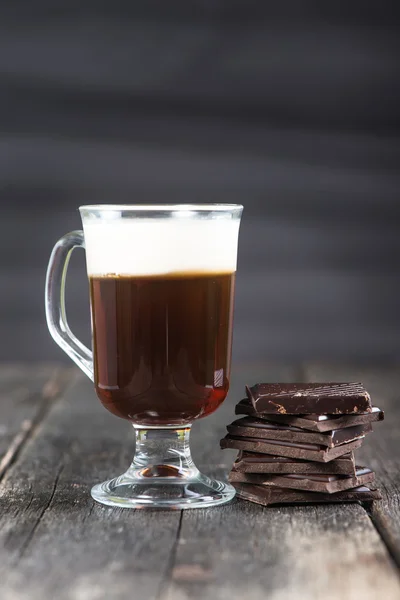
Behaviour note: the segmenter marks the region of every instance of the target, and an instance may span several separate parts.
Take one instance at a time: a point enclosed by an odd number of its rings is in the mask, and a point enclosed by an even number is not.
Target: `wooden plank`
[[[128,466],[133,450],[133,434],[128,424],[111,416],[98,402],[90,382],[82,376],[52,408],[44,422],[40,425],[0,484],[0,577],[3,600],[26,598],[30,600],[42,599],[99,598],[156,598],[165,573],[169,570],[169,561],[175,544],[180,521],[180,512],[131,511],[107,508],[94,503],[90,496],[90,486],[110,476],[119,474]]]
[[[237,500],[231,504],[217,509],[184,512],[178,541],[169,579],[164,582],[160,600],[178,600],[187,598],[239,599],[264,600],[266,596],[279,600],[316,599],[328,598],[336,600],[376,599],[382,590],[386,599],[399,598],[400,586],[397,572],[384,545],[365,510],[359,505],[343,505],[263,508],[244,501]],[[244,368],[236,370],[231,398],[213,417],[198,423],[198,434],[192,444],[198,463],[228,468],[235,452],[231,451],[229,456],[224,449],[222,463],[216,446],[225,424],[234,419],[233,408],[235,401],[241,397],[245,383],[263,380],[272,381],[291,381],[300,379],[300,372],[292,369],[269,368],[261,364],[248,369]]]
[[[38,425],[0,485],[0,579],[2,587],[2,600],[51,599],[69,600],[115,598],[178,600],[196,598],[264,600],[267,595],[275,600],[306,598],[322,600],[329,589],[331,600],[377,599],[379,593],[389,600],[399,597],[400,589],[397,572],[366,511],[359,505],[264,508],[240,500],[220,508],[178,512],[135,511],[107,508],[94,503],[89,493],[92,484],[122,471],[129,464],[134,439],[129,426],[108,414],[96,399],[91,383],[79,376],[60,401],[52,405],[44,421]],[[244,384],[258,380],[298,380],[299,372],[289,368],[269,368],[261,364],[236,370],[229,399],[217,413],[195,425],[192,439],[193,453],[199,465],[210,474],[225,474],[235,453],[219,450],[218,443],[226,424],[234,418],[234,403],[241,397]]]
[[[24,597],[25,592],[30,599],[41,598],[107,597],[105,590],[112,590],[113,597],[136,597],[157,598],[169,580],[181,521],[180,513],[114,510],[95,504],[89,496],[90,485],[122,470],[128,465],[133,449],[133,436],[127,424],[110,416],[97,401],[89,381],[81,378],[54,408],[24,449],[0,488],[0,544],[4,549],[0,562],[0,577],[5,598]],[[224,431],[224,424],[231,419],[238,388],[234,385],[231,401],[227,401],[220,412],[198,424],[193,436],[194,453],[201,463],[206,445],[213,456],[211,471],[221,474],[233,460],[233,453],[219,451],[218,442]],[[258,366],[248,373],[252,378],[257,377]],[[283,368],[282,377],[289,377],[290,370]],[[202,466],[210,473],[210,463]]]
[[[262,600],[266,598],[296,600],[300,598],[342,600],[376,599],[381,592],[383,597],[393,600],[399,598],[400,588],[397,574],[378,535],[362,507],[346,505],[275,508],[264,509],[242,501],[238,501],[224,509],[184,513],[176,560],[171,575],[172,581],[162,598],[170,600],[184,598],[243,599]]]
[[[11,364],[7,365],[0,365],[0,481],[7,469],[12,463],[24,443],[32,433],[37,424],[44,418],[51,405],[64,389],[72,375],[72,370],[54,365],[24,365]]]
[[[400,569],[400,456],[399,435],[398,431],[400,415],[400,366],[396,365],[391,367],[369,368],[336,366],[312,365],[306,369],[306,377],[311,380],[362,381],[370,392],[374,403],[385,411],[385,420],[375,425],[373,434],[367,437],[363,446],[355,455],[360,457],[360,462],[369,466],[376,471],[378,481],[383,497],[383,501],[374,503],[371,515],[372,519],[380,534],[385,541],[392,556]]]

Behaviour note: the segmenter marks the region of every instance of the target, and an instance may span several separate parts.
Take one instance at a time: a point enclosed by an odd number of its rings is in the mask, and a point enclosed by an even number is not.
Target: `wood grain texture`
[[[41,365],[39,366],[11,364],[7,365],[0,365],[0,481],[25,442],[32,433],[36,425],[44,418],[52,404],[62,392],[73,375],[73,369],[54,365]]]
[[[376,599],[384,588],[385,597],[395,600],[400,594],[398,574],[383,543],[364,509],[358,505],[340,505],[274,508],[266,509],[238,499],[231,504],[217,509],[184,512],[170,579],[163,587],[162,600],[178,600],[212,598],[216,600],[235,599],[262,600],[266,598],[276,600],[321,599],[343,600]],[[218,464],[215,458],[218,454],[214,442],[223,430],[223,423],[227,424],[234,419],[234,403],[242,396],[245,383],[260,381],[298,381],[301,373],[296,369],[272,367],[261,364],[248,369],[244,367],[236,371],[229,401],[212,417],[197,424],[202,433],[193,440],[196,459],[204,465]],[[225,469],[230,465],[226,457],[221,463]],[[205,440],[211,442],[200,445]]]
[[[262,600],[266,598],[276,600],[320,599],[343,600],[378,599],[380,593],[392,600],[399,597],[400,588],[397,574],[377,533],[362,507],[357,505],[263,508],[244,501],[237,502],[221,510],[188,512],[184,514],[175,564],[171,574],[172,580],[162,600],[183,600],[197,598]]]
[[[7,473],[0,487],[0,530],[2,599],[27,598],[34,600],[41,598],[75,599],[82,598],[155,598],[164,576],[168,570],[180,520],[180,513],[115,510],[95,505],[90,496],[90,486],[112,475],[120,473],[128,466],[133,450],[133,434],[128,424],[113,417],[101,407],[88,380],[81,378],[68,390],[64,398],[52,407],[45,422],[39,426],[34,437],[22,449],[19,459]]]
[[[363,464],[372,468],[376,473],[378,485],[383,496],[382,502],[374,503],[371,514],[372,519],[380,534],[385,541],[395,561],[400,569],[400,438],[399,434],[400,418],[400,366],[373,368],[364,368],[337,366],[312,365],[306,369],[306,376],[311,380],[336,380],[340,379],[362,381],[371,395],[373,404],[377,405],[385,411],[385,418],[383,422],[374,424],[374,432],[366,438],[365,442],[356,455]]]
[[[2,600],[38,599],[84,600],[120,599],[175,600],[208,598],[218,600],[287,600],[309,599],[314,600],[374,600],[381,597],[390,600],[400,597],[400,586],[397,571],[378,532],[365,510],[359,505],[264,508],[239,500],[220,508],[177,512],[112,509],[94,503],[90,496],[90,485],[123,471],[128,465],[133,451],[133,437],[129,425],[107,413],[97,400],[90,382],[79,375],[59,401],[53,404],[24,445],[0,484],[0,579],[2,587]],[[286,367],[269,367],[261,364],[238,368],[233,379],[230,397],[217,413],[195,425],[192,437],[193,453],[198,465],[208,474],[225,477],[236,453],[219,449],[218,441],[225,431],[225,425],[234,419],[234,407],[243,392],[244,384],[262,379],[286,381],[299,379],[299,371]]]

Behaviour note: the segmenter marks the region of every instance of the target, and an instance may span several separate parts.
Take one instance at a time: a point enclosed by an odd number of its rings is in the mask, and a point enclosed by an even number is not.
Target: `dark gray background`
[[[399,118],[398,17],[394,2],[293,2],[228,1],[147,0],[143,2],[16,0],[0,5],[0,197],[1,201],[0,272],[0,359],[62,359],[63,355],[50,339],[44,322],[43,293],[45,270],[53,243],[67,231],[81,227],[77,207],[84,203],[239,202],[245,205],[241,234],[234,353],[235,360],[290,360],[297,359],[380,361],[400,358],[399,255]],[[74,330],[88,341],[88,305],[82,253],[72,261],[68,294],[69,317]]]

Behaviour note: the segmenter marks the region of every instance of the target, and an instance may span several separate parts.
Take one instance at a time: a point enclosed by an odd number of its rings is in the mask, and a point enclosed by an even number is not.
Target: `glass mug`
[[[235,491],[230,484],[211,479],[198,471],[191,457],[189,443],[190,429],[193,421],[213,413],[226,397],[229,388],[234,292],[239,226],[243,207],[239,205],[98,205],[79,208],[84,230],[71,232],[59,240],[53,250],[47,271],[45,305],[49,331],[56,342],[94,383],[96,392],[103,405],[116,416],[129,420],[133,425],[136,437],[136,452],[130,467],[123,475],[92,487],[92,498],[106,505],[137,508],[152,507],[181,509],[222,504],[233,498]],[[65,279],[71,253],[75,247],[85,247],[90,291],[93,353],[74,336],[68,326],[65,308]]]

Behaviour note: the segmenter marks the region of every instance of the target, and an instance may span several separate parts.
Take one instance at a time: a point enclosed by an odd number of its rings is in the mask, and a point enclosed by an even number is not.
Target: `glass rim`
[[[164,211],[168,212],[185,211],[208,212],[216,211],[221,212],[228,212],[243,209],[243,205],[239,204],[226,204],[222,203],[200,204],[192,204],[187,204],[107,204],[85,205],[79,206],[79,211],[118,211],[157,212]]]

